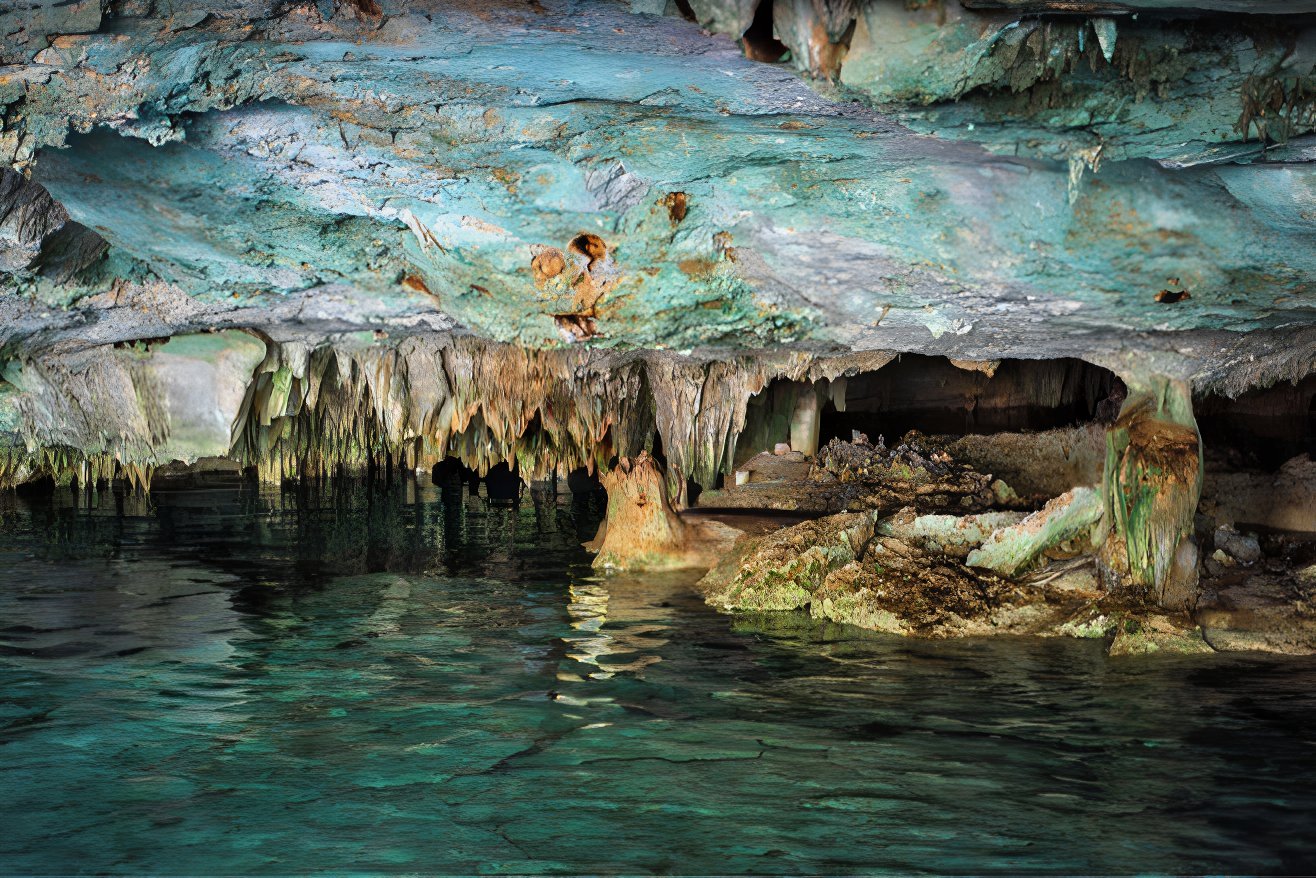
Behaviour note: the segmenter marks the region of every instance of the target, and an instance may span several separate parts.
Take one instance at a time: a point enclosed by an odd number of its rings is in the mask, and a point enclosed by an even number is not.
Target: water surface
[[[0,498],[0,873],[606,872],[755,873],[956,872],[1310,872],[1316,869],[1316,662],[1258,657],[1106,658],[1101,643],[1005,639],[944,643],[907,641],[791,617],[734,620],[705,608],[682,577],[597,578],[579,544],[597,525],[598,506],[541,498],[511,508],[413,486],[385,491],[345,485],[321,492],[164,491],[142,498]]]

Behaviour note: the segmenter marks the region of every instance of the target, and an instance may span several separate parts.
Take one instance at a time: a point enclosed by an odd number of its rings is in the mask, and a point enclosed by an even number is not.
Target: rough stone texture
[[[994,633],[1044,633],[1068,617],[1084,601],[1072,598],[1050,605],[1043,590],[976,573],[949,559],[891,537],[877,537],[865,552],[862,562],[849,564],[828,577],[809,604],[813,616],[896,633],[935,637],[966,636]]]
[[[851,443],[835,439],[823,447],[802,477],[799,468],[783,471],[796,477],[750,482],[703,493],[698,500],[701,507],[732,509],[770,509],[796,512],[833,513],[841,511],[877,510],[889,513],[913,503],[919,512],[952,511],[959,513],[986,508],[1002,501],[1002,486],[982,474],[951,459],[937,445],[914,433],[894,448],[872,444],[865,437]]]
[[[1159,654],[1191,655],[1213,653],[1214,649],[1204,638],[1202,630],[1196,626],[1189,627],[1183,621],[1164,616],[1152,614],[1136,619],[1131,618],[1119,621],[1115,627],[1115,636],[1108,653],[1113,656],[1137,656]]]
[[[1203,507],[1220,521],[1311,533],[1316,532],[1316,463],[1306,454],[1287,461],[1276,473],[1208,471],[1204,482]]]
[[[1251,134],[1277,142],[1309,131],[1316,120],[1310,87],[1316,55],[1311,46],[1316,11],[1309,2],[1241,2],[1030,2],[1026,0],[943,0],[933,3],[901,3],[884,0],[701,3],[698,19],[711,29],[742,35],[756,8],[769,9],[776,36],[790,49],[790,62],[817,81],[821,92],[855,97],[892,113],[915,129],[979,141],[1004,152],[1069,159],[1075,184],[1104,160],[1148,156],[1172,166],[1264,155],[1264,143],[1246,143]],[[746,54],[758,55],[762,50],[745,35]],[[1231,12],[1232,16],[1204,15],[1199,12]],[[1245,12],[1271,13],[1247,18]]]
[[[661,467],[645,452],[632,459],[622,458],[616,466],[601,478],[608,495],[607,518],[591,548],[597,552],[593,565],[600,569],[639,571],[695,567],[706,568],[739,536],[739,532],[717,521],[700,521],[687,524],[672,506]]]
[[[710,604],[731,611],[781,611],[807,608],[814,617],[896,634],[932,637],[969,636],[996,633],[1077,635],[1067,627],[1101,596],[1093,589],[1096,580],[1089,577],[1089,587],[1054,587],[1053,578],[1036,583],[1012,582],[971,568],[916,536],[912,541],[874,531],[871,513],[843,513],[789,527],[762,537],[741,540],[727,559],[716,566],[700,583]]]
[[[864,439],[853,442],[833,440],[819,452],[809,479],[824,490],[834,493],[846,509],[896,509],[911,502],[922,512],[946,511],[967,512],[988,508],[996,501],[991,479],[956,461],[923,437],[912,433],[891,450],[880,442],[875,445]]]
[[[969,554],[965,563],[969,566],[990,570],[1005,576],[1016,576],[1036,564],[1042,553],[1060,544],[1072,541],[1077,543],[1080,552],[1092,547],[1092,529],[1102,517],[1102,499],[1099,492],[1089,487],[1079,487],[1051,500],[1039,511],[1025,518],[1017,524],[996,530],[980,547]]]
[[[877,533],[928,548],[934,552],[963,558],[998,531],[1018,525],[1025,517],[1023,513],[1007,511],[958,516],[948,515],[916,515],[911,507],[877,523]]]
[[[1225,552],[1236,562],[1246,565],[1255,564],[1261,557],[1261,548],[1255,535],[1240,533],[1228,525],[1224,525],[1217,528],[1214,534],[1214,544],[1217,550]]]
[[[244,333],[230,332],[211,335],[179,336],[160,343],[119,348],[95,348],[56,359],[10,361],[0,383],[0,486],[15,484],[43,471],[63,482],[115,477],[116,471],[136,483],[146,483],[153,467],[176,459],[187,461],[227,455],[232,447],[231,427],[238,417],[254,368],[264,355],[264,344]]]
[[[61,338],[113,341],[234,324],[311,336],[343,329],[463,327],[490,338],[533,344],[759,347],[803,343],[944,353],[960,357],[1074,355],[1129,368],[1150,368],[1223,388],[1267,382],[1312,366],[1312,334],[1300,318],[1312,310],[1309,181],[1306,165],[1220,164],[1175,170],[1107,159],[1073,196],[1069,164],[989,155],[974,146],[912,135],[878,113],[821,95],[784,68],[746,60],[731,42],[678,19],[634,14],[622,4],[461,3],[353,6],[242,4],[218,13],[182,1],[153,13],[128,3],[107,12],[81,4],[42,5],[0,80],[0,101],[8,106],[0,147],[111,248],[70,283],[23,279],[3,301],[3,343],[31,346]],[[996,27],[1025,36],[1068,25],[1010,19]],[[1169,307],[1153,300],[1173,278],[1192,300]],[[1167,43],[1195,71],[1214,71],[1217,55],[1198,58]],[[157,290],[149,315],[120,312],[147,290]],[[914,14],[899,4],[866,4],[859,15]],[[535,260],[557,252],[562,270],[536,273]],[[1168,146],[1184,137],[1149,124],[1149,136]],[[734,32],[751,4],[713,23]],[[1121,32],[1119,47],[1163,38]],[[917,55],[954,73],[945,52]],[[1219,330],[1276,329],[1243,338]],[[1127,333],[1143,333],[1130,363]],[[1239,94],[1208,81],[1198,91]],[[1192,81],[1174,66],[1170,84]]]
[[[946,441],[945,447],[947,454],[979,471],[1003,480],[1020,496],[1035,501],[1045,501],[1077,487],[1097,484],[1101,481],[1105,460],[1105,428],[1098,423],[1086,426],[1029,433],[1000,433],[988,435],[970,435]]]
[[[1316,614],[1313,602],[1316,592],[1312,585],[1273,575],[1262,574],[1248,577],[1206,594],[1193,615],[1207,642],[1218,651],[1259,651],[1289,654],[1316,654]]]
[[[1248,564],[1242,564],[1223,552],[1219,555],[1225,563],[1209,557],[1203,565],[1200,597],[1192,611],[1195,622],[1201,626],[1208,642],[1217,650],[1257,650],[1290,654],[1316,653],[1316,563],[1316,544],[1308,534],[1275,532],[1261,534],[1259,557]]]
[[[740,482],[742,472],[747,484],[798,482],[807,480],[811,464],[803,453],[792,451],[782,454],[771,452],[762,452],[736,469],[737,482]]]
[[[728,609],[753,610],[790,610],[805,607],[830,573],[855,560],[872,537],[874,520],[872,512],[841,514],[814,521],[806,521],[761,537],[743,541],[699,582],[710,604]]]

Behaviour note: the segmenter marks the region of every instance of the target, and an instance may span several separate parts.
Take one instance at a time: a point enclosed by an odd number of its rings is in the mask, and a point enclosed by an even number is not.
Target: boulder
[[[1227,524],[1216,528],[1214,535],[1214,543],[1217,550],[1222,551],[1234,560],[1244,565],[1251,565],[1260,560],[1262,555],[1259,542],[1255,534],[1243,534]]]
[[[1074,489],[1050,501],[1039,511],[1030,515],[1016,525],[998,530],[979,548],[969,554],[966,561],[969,566],[986,569],[1007,577],[1019,575],[1034,565],[1045,551],[1076,538],[1086,544],[1090,542],[1091,529],[1102,519],[1102,503],[1100,494],[1092,487]]]

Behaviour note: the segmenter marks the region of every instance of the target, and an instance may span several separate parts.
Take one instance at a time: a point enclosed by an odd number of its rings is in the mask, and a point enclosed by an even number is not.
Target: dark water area
[[[255,491],[252,487],[154,493],[151,498],[0,498],[0,873],[288,874],[309,872],[946,873],[1316,872],[1316,661],[1252,656],[1107,658],[1099,641],[1004,639],[941,643],[909,641],[791,617],[736,619],[710,611],[691,591],[689,577],[597,577],[578,541],[592,535],[600,509],[565,498],[529,497],[516,509],[429,488],[346,485],[320,492]]]

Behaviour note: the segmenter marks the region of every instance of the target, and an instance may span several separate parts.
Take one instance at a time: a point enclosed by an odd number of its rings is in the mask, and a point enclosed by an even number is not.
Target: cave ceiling
[[[1137,354],[1199,381],[1239,387],[1307,373],[1316,359],[1316,137],[1316,3],[942,1],[938,2],[566,2],[294,3],[79,2],[0,10],[0,148],[8,166],[0,183],[0,343],[7,355],[239,327],[281,340],[448,331],[535,348],[663,349],[685,353],[771,349],[912,351],[970,358],[1081,356],[1099,363]]]

